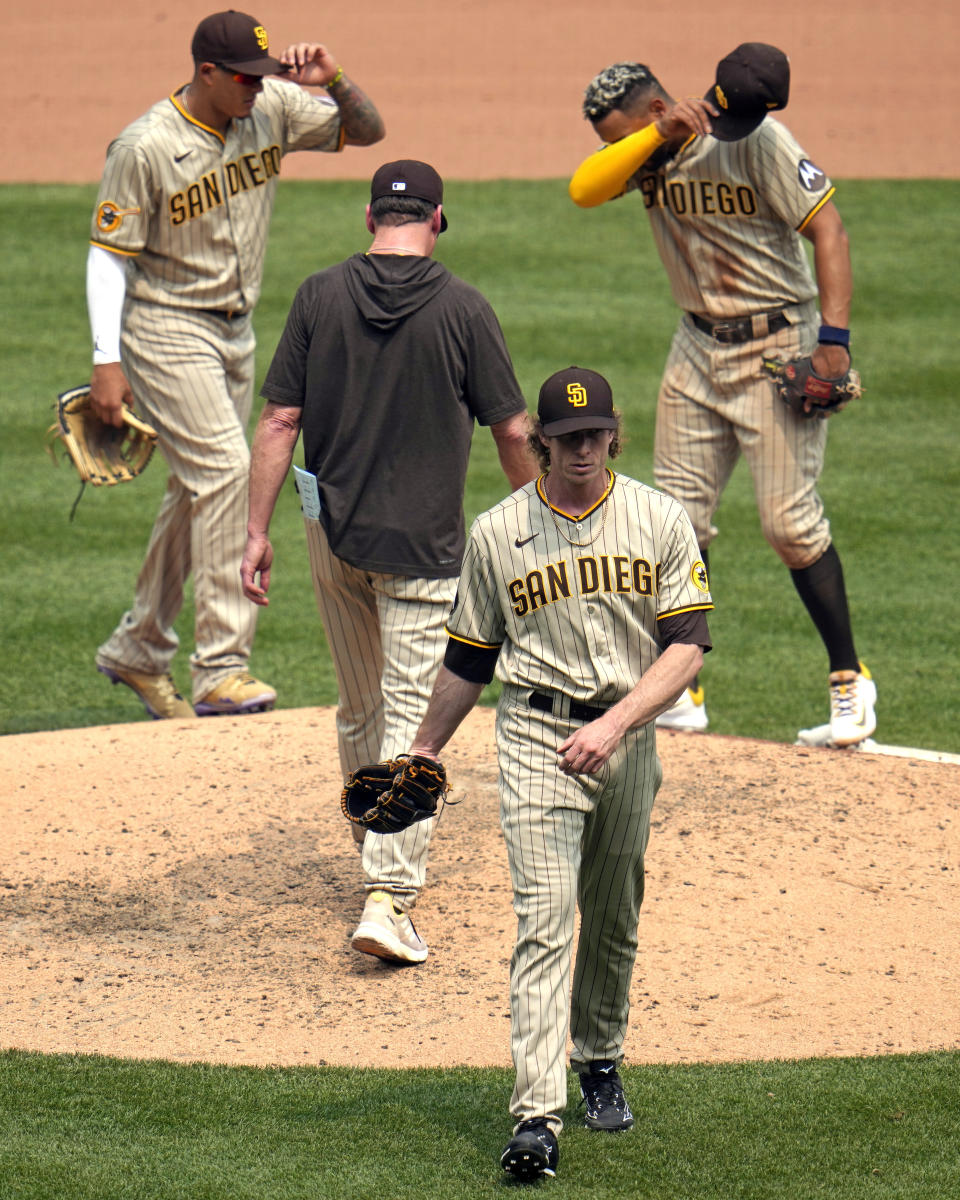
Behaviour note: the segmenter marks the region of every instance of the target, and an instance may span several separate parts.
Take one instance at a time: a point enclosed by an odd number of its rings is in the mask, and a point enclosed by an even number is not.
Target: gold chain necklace
[[[582,548],[592,545],[597,540],[604,529],[608,506],[605,499],[603,506],[601,521],[598,530],[586,541],[576,541],[562,528],[557,519],[556,513],[547,493],[546,481],[544,481],[543,490],[553,522],[559,534],[572,546]],[[568,520],[578,520],[572,517]]]

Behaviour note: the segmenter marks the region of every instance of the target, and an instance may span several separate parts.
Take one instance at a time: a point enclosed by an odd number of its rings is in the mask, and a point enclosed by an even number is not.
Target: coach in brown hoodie
[[[496,316],[484,296],[431,258],[439,235],[447,228],[441,176],[427,163],[407,160],[385,164],[373,176],[365,223],[374,240],[367,251],[308,278],[299,289],[262,389],[265,404],[252,447],[248,538],[241,568],[244,592],[253,602],[266,606],[273,555],[268,526],[302,429],[305,471],[296,470],[317,602],[337,674],[339,756],[344,778],[358,766],[405,754],[421,721],[446,645],[444,625],[455,594],[465,542],[463,495],[474,422],[491,427],[504,473],[514,490],[539,474],[528,447],[526,408]],[[351,944],[359,951],[404,964],[424,962],[429,950],[408,915],[423,884],[432,822],[422,822],[397,835],[367,835],[361,847],[367,900]]]

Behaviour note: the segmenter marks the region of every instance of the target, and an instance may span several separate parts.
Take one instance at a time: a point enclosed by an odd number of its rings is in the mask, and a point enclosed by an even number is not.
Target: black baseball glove
[[[775,358],[763,358],[762,363],[764,371],[771,376],[781,399],[789,408],[800,416],[824,419],[843,408],[852,400],[861,396],[863,390],[859,373],[851,367],[841,376],[833,379],[824,378],[813,369],[810,356],[784,362]]]
[[[348,778],[341,796],[341,806],[344,816],[350,821],[378,834],[397,833],[415,823],[435,816],[440,802],[444,800],[448,789],[445,769],[441,763],[423,756],[413,755],[359,767]]]

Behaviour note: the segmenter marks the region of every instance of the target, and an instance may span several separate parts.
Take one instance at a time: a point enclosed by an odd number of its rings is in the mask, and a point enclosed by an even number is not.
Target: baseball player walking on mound
[[[123,405],[136,406],[157,430],[170,477],[136,585],[133,605],[97,653],[96,666],[113,682],[130,686],[155,719],[252,712],[272,708],[277,693],[248,671],[257,610],[242,593],[239,569],[245,538],[249,457],[245,428],[251,411],[255,341],[250,317],[260,292],[267,232],[283,156],[294,150],[338,151],[346,145],[369,145],[383,138],[383,121],[367,97],[346,75],[328,46],[314,42],[295,43],[273,58],[266,31],[256,18],[231,10],[204,18],[192,38],[193,78],[125,129],[110,146],[95,209],[87,269],[87,293],[94,347],[91,399],[98,416],[119,427]],[[196,606],[195,649],[191,657],[192,705],[178,693],[169,669],[179,643],[173,627],[192,571]]]
[[[384,164],[373,176],[365,223],[374,240],[367,251],[308,278],[299,290],[261,391],[267,400],[252,445],[249,534],[241,569],[245,593],[255,604],[266,604],[274,554],[267,531],[302,428],[306,471],[296,468],[315,592],[338,680],[337,740],[344,779],[362,764],[403,754],[423,717],[445,646],[444,624],[455,594],[465,540],[464,489],[474,422],[490,427],[507,480],[516,488],[536,475],[536,462],[529,450],[526,408],[496,316],[484,297],[432,258],[439,234],[447,228],[441,176],[429,165],[414,159]],[[432,821],[381,837],[359,828],[367,901],[351,942],[355,950],[397,963],[422,963],[429,951],[409,916],[424,882]]]
[[[850,368],[849,324],[852,278],[847,234],[833,200],[835,187],[770,113],[787,105],[790,64],[780,49],[749,42],[722,59],[706,99],[674,100],[644,64],[620,62],[603,70],[587,87],[582,110],[606,145],[582,164],[569,183],[574,202],[587,208],[636,190],[642,198],[676,302],[684,310],[666,363],[658,401],[654,452],[656,484],[686,505],[704,557],[717,531],[712,517],[740,454],[748,460],[764,535],[785,564],[826,649],[829,662],[830,718],[819,739],[842,747],[858,744],[874,733],[876,688],[855,648],[842,568],[816,486],[824,463],[827,426],[808,402],[798,413],[778,399],[763,360],[794,360],[805,354],[823,382],[841,379]],[[706,729],[704,693],[698,680],[658,723],[671,728]],[[808,265],[802,238],[812,242],[816,281]]]
[[[545,473],[476,519],[471,529],[441,671],[410,753],[436,758],[496,672],[503,684],[496,721],[500,803],[519,930],[510,968],[511,1040],[517,1079],[509,1107],[516,1126],[500,1160],[504,1170],[523,1181],[555,1173],[567,1090],[564,1056],[569,1027],[587,1127],[605,1131],[628,1130],[634,1122],[617,1069],[623,1057],[651,810],[661,779],[653,722],[693,680],[711,643],[705,614],[713,605],[690,519],[677,501],[607,467],[620,448],[619,420],[606,379],[592,371],[573,366],[550,377],[541,388],[534,439]],[[571,994],[570,976],[576,906],[582,915]]]

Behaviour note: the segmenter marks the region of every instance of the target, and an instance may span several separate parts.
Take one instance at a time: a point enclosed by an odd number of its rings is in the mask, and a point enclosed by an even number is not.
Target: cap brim
[[[583,415],[584,416],[571,417],[541,425],[543,434],[548,437],[561,436],[568,433],[586,429],[616,429],[618,425],[616,417],[607,417]]]
[[[262,76],[287,73],[292,67],[268,55],[260,59],[243,62],[244,61],[224,62],[222,65],[238,72],[253,75]]]

